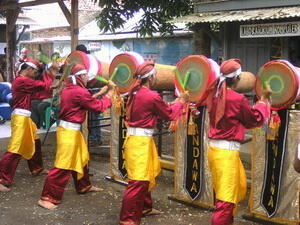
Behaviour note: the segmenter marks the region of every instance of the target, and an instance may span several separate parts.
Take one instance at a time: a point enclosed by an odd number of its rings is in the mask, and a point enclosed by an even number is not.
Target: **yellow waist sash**
[[[216,199],[236,204],[242,200],[243,200],[246,194],[247,183],[246,182],[246,176],[244,168],[239,156],[239,151],[228,150],[220,148],[210,146],[208,152],[208,157],[209,165],[212,175],[213,188],[214,188],[216,195]]]
[[[36,125],[35,124],[31,119],[30,117],[20,115],[16,114],[12,114],[11,121],[11,137],[8,144],[8,152],[14,153],[17,154],[22,155],[23,158],[28,159],[26,160],[31,159],[35,152],[35,139],[39,139],[36,133],[37,129]]]
[[[72,170],[78,172],[78,180],[83,177],[83,168],[88,164],[89,158],[89,154],[85,140],[80,130],[67,129],[60,126],[57,129],[57,149],[56,156],[54,164],[54,167],[67,170]]]
[[[149,188],[149,192],[156,186],[155,177],[159,174],[161,169],[158,155],[157,151],[153,137],[138,136],[128,135],[126,138],[124,145],[125,145],[125,166],[128,174],[128,178],[133,180],[150,181]]]

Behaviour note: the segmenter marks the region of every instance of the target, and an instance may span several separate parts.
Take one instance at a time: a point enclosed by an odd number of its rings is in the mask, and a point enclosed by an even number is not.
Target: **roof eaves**
[[[169,22],[172,23],[203,23],[226,22],[233,22],[237,21],[241,22],[246,21],[252,21],[276,19],[295,18],[300,17],[300,6],[296,6],[294,7],[268,8],[261,9],[247,10],[225,11],[216,12],[202,13],[198,13],[182,17],[177,18]]]

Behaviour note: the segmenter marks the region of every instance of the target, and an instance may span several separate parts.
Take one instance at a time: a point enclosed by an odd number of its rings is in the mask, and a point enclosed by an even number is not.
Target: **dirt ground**
[[[38,206],[37,202],[41,194],[45,176],[30,176],[26,161],[22,160],[18,167],[11,192],[7,193],[0,193],[0,224],[3,225],[117,225],[119,220],[119,213],[122,196],[125,186],[108,181],[103,178],[108,175],[109,167],[109,148],[93,149],[91,151],[90,173],[92,174],[91,180],[93,184],[104,188],[104,191],[97,193],[90,193],[83,195],[78,195],[74,190],[72,179],[71,178],[63,196],[63,201],[59,208],[52,211],[46,210]],[[173,188],[173,172],[164,170],[158,180],[158,186],[153,192],[154,207],[163,211],[161,215],[143,218],[141,225],[170,225],[210,225],[210,220],[211,212],[172,201],[168,199],[168,195],[172,194]],[[43,155],[46,168],[51,168],[53,162],[55,149],[55,139],[53,134],[47,140],[43,148]],[[238,214],[235,219],[235,225],[249,225],[258,223],[246,221],[241,216],[246,213],[246,206],[247,202],[243,201]],[[1,146],[0,153],[4,153],[6,146],[0,142]]]

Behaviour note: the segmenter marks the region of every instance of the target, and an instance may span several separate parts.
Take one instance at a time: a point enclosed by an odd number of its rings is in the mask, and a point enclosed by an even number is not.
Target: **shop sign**
[[[100,42],[89,42],[88,45],[88,49],[93,50],[100,50],[102,45],[102,43]]]
[[[273,37],[294,36],[300,36],[300,22],[281,22],[283,23],[278,23],[258,24],[244,25],[240,25],[240,38],[250,38],[269,37]]]

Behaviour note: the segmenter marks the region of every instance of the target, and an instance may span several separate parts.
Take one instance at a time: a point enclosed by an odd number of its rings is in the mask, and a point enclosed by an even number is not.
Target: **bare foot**
[[[152,210],[142,214],[144,215],[142,216],[152,216],[162,214],[163,212],[156,209],[152,208]]]
[[[40,174],[45,175],[46,175],[50,172],[49,171],[48,169],[43,169],[40,173]]]
[[[44,208],[49,210],[53,210],[59,207],[54,204],[48,201],[40,200],[38,202],[38,205]]]
[[[90,192],[99,192],[104,190],[104,189],[94,186],[93,186],[87,191]]]
[[[9,192],[11,189],[7,187],[2,184],[0,184],[0,192]]]

